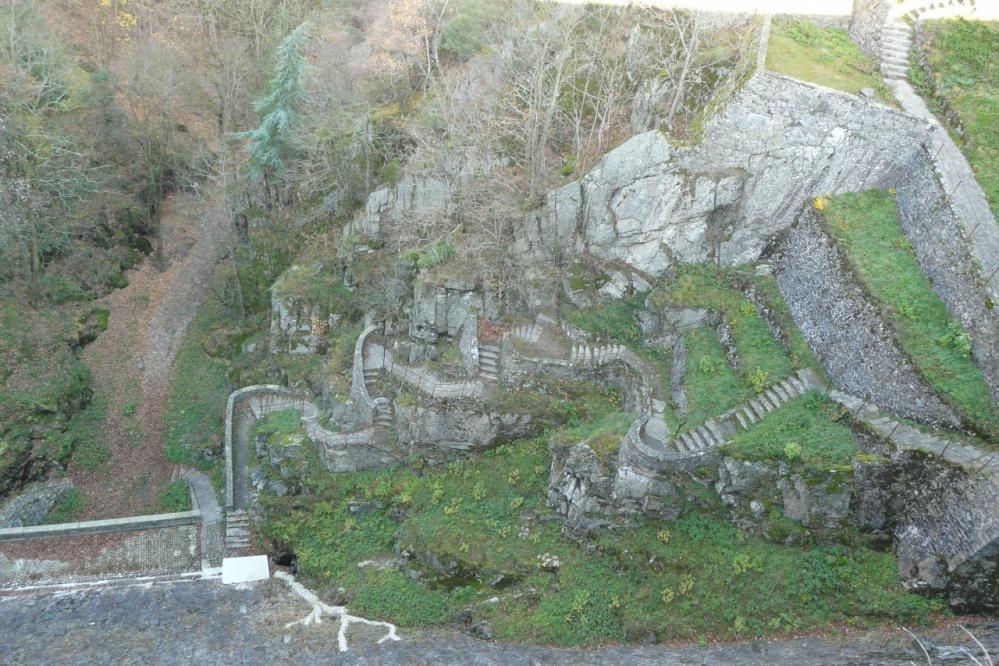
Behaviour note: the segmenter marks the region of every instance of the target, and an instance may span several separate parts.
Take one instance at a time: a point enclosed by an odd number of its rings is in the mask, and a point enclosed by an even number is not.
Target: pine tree
[[[281,170],[289,150],[289,134],[297,114],[299,105],[304,94],[302,86],[302,76],[307,65],[303,53],[304,47],[309,38],[309,23],[302,23],[286,37],[279,48],[275,72],[266,95],[254,103],[254,108],[262,119],[259,127],[237,134],[236,137],[249,139],[250,164],[249,169],[252,175],[266,177]]]

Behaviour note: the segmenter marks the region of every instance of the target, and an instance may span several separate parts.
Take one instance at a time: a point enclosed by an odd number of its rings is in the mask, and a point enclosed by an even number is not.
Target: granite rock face
[[[593,516],[607,513],[609,502],[613,494],[614,472],[601,462],[593,449],[585,444],[580,443],[567,447],[553,447],[548,493],[548,503],[571,529],[588,528],[603,521]]]
[[[17,495],[8,499],[0,509],[0,528],[26,527],[42,524],[51,508],[74,486],[69,479],[60,479],[54,481],[33,484]]]
[[[528,435],[531,431],[532,419],[529,415],[501,414],[488,412],[472,403],[449,402],[438,405],[401,405],[396,401],[395,410],[398,445],[404,451],[421,452],[431,456],[486,449],[501,439],[514,439]]]
[[[369,195],[363,217],[353,223],[354,231],[370,238],[377,239],[382,233],[395,224],[403,221],[430,217],[444,212],[449,204],[450,192],[447,183],[434,178],[411,176],[405,176],[395,186],[378,190]]]
[[[550,193],[541,209],[527,220],[517,249],[542,256],[569,258],[590,256],[652,276],[661,276],[678,263],[711,261],[729,267],[758,259],[793,222],[797,213],[812,197],[889,186],[906,154],[922,149],[926,122],[865,100],[770,73],[756,73],[723,111],[709,122],[699,146],[677,149],[658,131],[639,134],[605,156],[585,177]]]

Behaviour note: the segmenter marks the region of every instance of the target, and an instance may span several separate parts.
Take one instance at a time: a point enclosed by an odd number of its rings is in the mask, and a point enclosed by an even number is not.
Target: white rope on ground
[[[351,623],[365,624],[371,626],[381,626],[387,629],[387,634],[376,642],[380,644],[388,640],[399,641],[401,637],[397,636],[397,627],[391,623],[380,621],[375,621],[349,614],[345,606],[331,606],[321,601],[315,593],[305,587],[295,579],[293,575],[283,571],[276,571],[274,575],[285,582],[297,595],[312,606],[312,611],[303,618],[285,625],[286,629],[299,624],[309,627],[312,623],[321,624],[323,615],[334,616],[340,620],[340,626],[338,632],[338,644],[340,652],[348,652],[347,631]]]

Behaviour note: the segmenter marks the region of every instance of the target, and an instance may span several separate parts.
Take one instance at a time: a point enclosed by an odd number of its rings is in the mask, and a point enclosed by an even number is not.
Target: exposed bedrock
[[[524,437],[532,433],[532,419],[529,415],[502,414],[486,411],[472,403],[465,405],[458,402],[442,403],[438,405],[401,405],[397,402],[395,406],[396,426],[399,448],[406,453],[419,453],[432,457],[485,449],[502,440]]]
[[[839,255],[838,250],[816,221],[812,212],[806,209],[802,214],[798,225],[789,233],[777,263],[776,277],[778,285],[799,328],[834,382],[850,393],[860,396],[901,415],[920,420],[957,426],[958,421],[952,410],[939,399],[896,344],[891,324],[855,281]]]
[[[678,262],[715,261],[728,267],[759,259],[779,233],[791,225],[803,202],[814,196],[888,187],[905,176],[899,170],[912,153],[920,152],[926,136],[926,121],[859,98],[770,73],[757,73],[723,111],[709,122],[700,145],[689,148],[673,147],[661,133],[649,132],[636,136],[608,154],[584,178],[549,193],[543,207],[528,219],[519,249],[547,256],[572,257],[591,256],[655,276],[661,275]]]

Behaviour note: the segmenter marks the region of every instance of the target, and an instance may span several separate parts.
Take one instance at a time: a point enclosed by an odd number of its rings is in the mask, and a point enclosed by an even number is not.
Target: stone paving
[[[173,582],[139,585],[120,585],[77,592],[46,592],[0,599],[0,664],[109,664],[120,665],[191,664],[206,665],[279,664],[363,664],[425,666],[472,664],[483,665],[594,665],[616,663],[632,666],[727,665],[763,666],[771,664],[897,666],[927,662],[910,637],[897,628],[885,628],[884,633],[858,634],[844,638],[809,638],[698,646],[608,647],[590,651],[555,649],[476,640],[455,630],[421,631],[399,629],[400,642],[376,643],[385,634],[382,628],[351,627],[349,652],[339,652],[336,621],[291,626],[310,610],[282,581],[272,580],[252,585],[224,586],[215,581]],[[982,659],[981,650],[957,627],[916,631],[928,646],[935,665],[972,664],[962,649]],[[999,623],[979,621],[968,626],[994,655],[999,651]]]
[[[91,582],[118,578],[172,575],[201,571],[201,525],[188,525],[129,532],[92,534],[17,541],[0,544],[0,590],[29,586]]]

